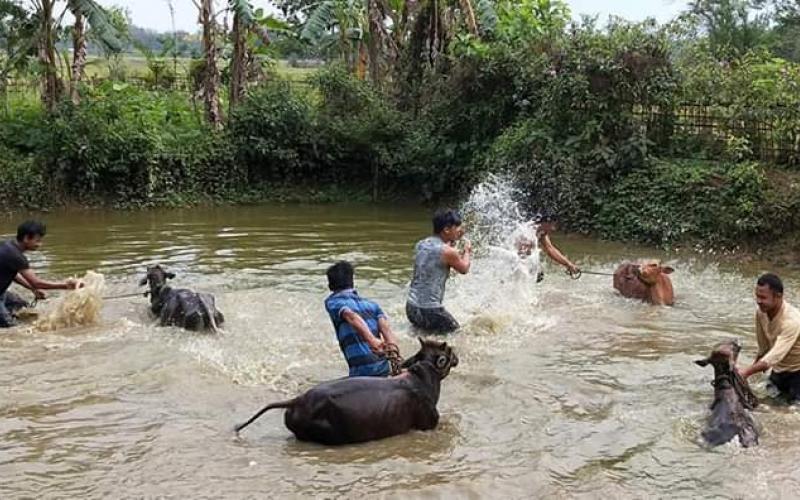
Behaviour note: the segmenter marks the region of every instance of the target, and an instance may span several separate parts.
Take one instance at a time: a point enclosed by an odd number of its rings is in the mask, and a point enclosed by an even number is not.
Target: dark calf
[[[758,404],[758,400],[750,390],[746,382],[738,373],[734,367],[740,350],[739,344],[734,339],[718,344],[708,358],[696,361],[697,364],[704,367],[710,364],[714,367],[715,377],[713,382],[714,390],[714,400],[711,406],[711,414],[708,420],[706,429],[701,434],[708,444],[715,446],[723,444],[738,436],[741,445],[745,447],[758,444],[758,432],[754,421],[748,410],[754,409]]]
[[[156,266],[148,268],[146,277],[141,280],[140,286],[150,285],[149,293],[151,302],[151,312],[159,318],[160,326],[178,326],[192,331],[207,330],[218,332],[218,327],[224,323],[224,315],[216,309],[213,295],[202,293],[197,293],[187,289],[173,289],[166,284],[167,280],[175,277],[174,273],[168,272],[160,266]]]
[[[458,363],[458,357],[446,343],[420,339],[421,351],[404,363],[404,371],[398,376],[389,378],[353,377],[323,383],[291,400],[268,405],[246,422],[236,427],[236,432],[240,431],[270,409],[285,408],[285,425],[299,440],[316,442],[327,445],[339,445],[369,441],[406,433],[413,429],[432,430],[438,425],[439,415],[436,407],[440,393],[440,383]]]

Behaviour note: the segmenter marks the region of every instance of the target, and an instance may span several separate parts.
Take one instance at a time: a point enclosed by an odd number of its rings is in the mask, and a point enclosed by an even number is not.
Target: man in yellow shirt
[[[783,284],[779,277],[773,274],[765,274],[759,278],[755,291],[755,296],[758,307],[755,319],[755,324],[758,352],[755,362],[740,373],[745,379],[756,373],[772,369],[769,380],[776,388],[792,402],[800,400],[800,312],[783,299]]]

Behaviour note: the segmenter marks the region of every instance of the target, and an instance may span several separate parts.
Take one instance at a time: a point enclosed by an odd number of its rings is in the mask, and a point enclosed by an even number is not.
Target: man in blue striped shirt
[[[397,344],[386,316],[378,304],[360,297],[354,288],[354,268],[349,262],[339,261],[327,270],[328,285],[332,293],[325,301],[325,307],[333,323],[340,347],[349,367],[349,376],[373,376],[384,377],[390,374],[390,366],[383,353],[384,344]]]

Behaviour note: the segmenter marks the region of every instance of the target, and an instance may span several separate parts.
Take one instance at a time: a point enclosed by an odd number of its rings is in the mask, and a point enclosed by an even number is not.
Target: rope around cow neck
[[[390,365],[390,375],[393,376],[399,375],[402,370],[403,359],[397,345],[393,343],[385,343],[383,348],[382,355],[386,358]]]

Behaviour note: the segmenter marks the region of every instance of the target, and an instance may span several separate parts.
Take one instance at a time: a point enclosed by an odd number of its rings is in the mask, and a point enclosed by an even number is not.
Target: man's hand
[[[47,296],[43,291],[36,289],[32,291],[36,300],[43,300],[47,299]]]
[[[573,263],[569,263],[566,267],[569,274],[572,275],[578,274],[580,273],[580,269],[574,264]]]
[[[65,281],[68,290],[73,290],[84,287],[84,283],[81,282],[76,279],[72,278],[70,278]]]
[[[384,342],[374,337],[371,338],[374,340],[369,341],[369,344],[372,351],[377,354],[383,354],[384,352]]]
[[[471,254],[472,252],[472,245],[470,240],[465,239],[464,242],[464,253],[467,254]]]

